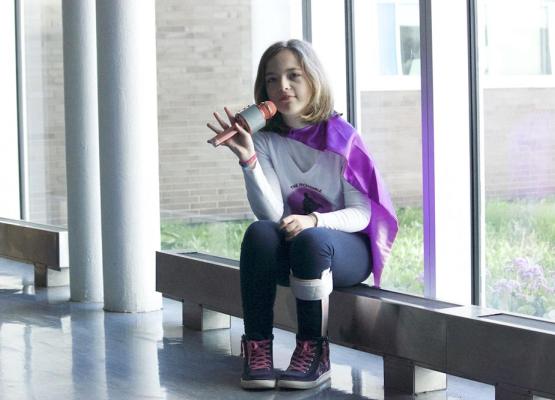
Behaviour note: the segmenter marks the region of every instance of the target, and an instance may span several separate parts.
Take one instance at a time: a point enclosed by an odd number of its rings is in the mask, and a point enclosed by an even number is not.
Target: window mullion
[[[355,127],[357,127],[357,98],[355,72],[355,60],[354,13],[354,0],[345,0],[345,16],[346,64],[346,81],[347,117],[348,121]]]
[[[302,0],[302,20],[303,40],[312,43],[312,17],[311,4],[311,0]]]
[[[482,248],[481,243],[481,208],[483,203],[481,199],[481,176],[479,123],[478,68],[477,59],[476,4],[476,0],[467,0],[468,14],[468,40],[469,44],[468,48],[469,68],[469,121],[471,173],[471,236],[472,286],[472,291],[471,300],[473,305],[480,305],[482,300],[481,297],[482,290],[481,267]]]

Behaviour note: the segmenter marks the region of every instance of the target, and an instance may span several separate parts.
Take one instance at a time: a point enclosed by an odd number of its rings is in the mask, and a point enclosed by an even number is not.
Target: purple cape
[[[326,121],[299,129],[292,129],[286,135],[287,137],[300,142],[312,148],[322,151],[330,151],[343,157],[346,162],[343,175],[348,182],[367,197],[371,206],[371,215],[369,225],[361,231],[368,235],[371,244],[372,260],[372,270],[375,286],[380,288],[381,275],[385,264],[390,254],[398,229],[397,217],[388,192],[382,179],[358,132],[337,114]]]

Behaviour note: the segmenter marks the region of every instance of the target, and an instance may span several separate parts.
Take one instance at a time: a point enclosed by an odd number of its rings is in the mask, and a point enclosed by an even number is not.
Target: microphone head
[[[264,119],[267,120],[271,118],[275,115],[277,111],[277,107],[276,106],[273,102],[268,100],[257,105],[258,109],[261,111],[264,116]]]
[[[276,114],[277,108],[273,102],[269,101],[266,101],[259,104],[252,105],[247,107],[235,115],[236,121],[246,130],[251,133],[253,133],[261,129],[266,125],[266,121],[271,118]]]

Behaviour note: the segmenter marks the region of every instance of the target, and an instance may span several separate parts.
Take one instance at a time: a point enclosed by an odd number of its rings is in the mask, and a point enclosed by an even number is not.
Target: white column
[[[0,217],[20,219],[19,175],[18,136],[17,84],[16,65],[15,9],[13,1],[2,1],[0,5],[0,54],[2,58],[0,65],[0,107],[2,114],[0,121],[0,178],[2,195],[0,197]]]
[[[72,301],[93,302],[103,302],[100,190],[97,87],[95,0],[62,0],[63,21],[65,118],[66,140],[66,161],[68,204],[68,229],[70,264],[70,288]]]
[[[138,312],[161,309],[161,295],[155,291],[155,252],[160,246],[159,190],[158,177],[157,95],[156,64],[155,0],[97,0],[98,97],[99,105],[100,157],[104,286],[104,301],[106,311]]]

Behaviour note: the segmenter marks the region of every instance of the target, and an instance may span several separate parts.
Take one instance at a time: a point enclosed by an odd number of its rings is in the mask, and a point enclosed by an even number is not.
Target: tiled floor
[[[0,259],[0,400],[53,399],[59,400],[146,399],[383,399],[383,371],[380,357],[332,345],[331,354],[333,375],[330,385],[307,391],[292,391],[276,390],[260,392],[246,392],[239,387],[239,378],[242,361],[237,353],[242,326],[240,320],[234,318],[231,330],[221,330],[202,333],[182,329],[180,303],[164,299],[164,311],[135,314],[108,313],[103,311],[101,305],[68,302],[69,291],[67,287],[35,290],[31,266]],[[448,390],[417,396],[418,400],[460,399],[477,400],[494,399],[493,387],[449,376]],[[275,362],[278,368],[286,367],[294,345],[294,336],[289,332],[276,331]],[[406,399],[406,396],[387,396],[388,399]]]

